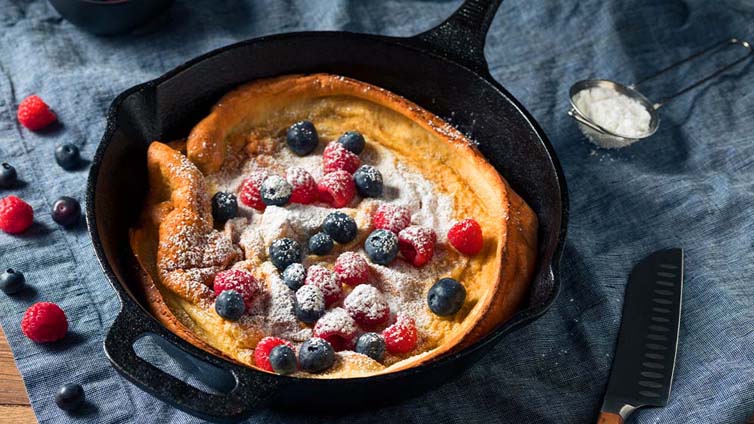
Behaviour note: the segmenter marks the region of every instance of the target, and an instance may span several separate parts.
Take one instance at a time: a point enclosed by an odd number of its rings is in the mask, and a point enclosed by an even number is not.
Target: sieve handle
[[[672,64],[662,69],[656,73],[637,82],[628,87],[635,88],[642,84],[686,63],[707,55],[711,55],[735,45],[739,45],[747,49],[747,53],[736,60],[720,68],[711,74],[697,81],[675,93],[662,99],[653,105],[655,110],[659,109],[673,99],[716,77],[725,71],[743,61],[753,54],[754,52],[750,43],[744,40],[740,40],[736,38],[731,38],[722,42],[702,50],[686,58]]]

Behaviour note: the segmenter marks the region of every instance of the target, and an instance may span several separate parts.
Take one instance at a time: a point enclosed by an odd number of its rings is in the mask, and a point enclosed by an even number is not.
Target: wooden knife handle
[[[608,412],[601,412],[599,416],[598,423],[596,424],[623,424],[624,422],[623,418],[620,415]]]

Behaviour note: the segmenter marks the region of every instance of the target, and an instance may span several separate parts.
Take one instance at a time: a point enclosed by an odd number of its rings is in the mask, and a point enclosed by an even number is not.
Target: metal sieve
[[[566,113],[578,122],[579,127],[585,136],[602,147],[611,148],[624,147],[636,141],[650,136],[656,132],[660,121],[658,110],[675,98],[716,77],[730,68],[747,59],[754,51],[749,42],[735,38],[731,38],[700,51],[688,57],[666,67],[654,74],[628,86],[610,80],[592,79],[579,81],[570,88],[569,93],[571,109]],[[651,118],[648,131],[638,137],[627,137],[608,130],[594,122],[579,109],[575,102],[575,97],[580,91],[599,87],[617,92],[638,102],[647,110]],[[717,53],[737,44],[747,50],[746,54],[732,62],[725,65],[709,75],[691,84],[677,92],[654,103],[638,91],[637,87],[683,64],[705,56]]]

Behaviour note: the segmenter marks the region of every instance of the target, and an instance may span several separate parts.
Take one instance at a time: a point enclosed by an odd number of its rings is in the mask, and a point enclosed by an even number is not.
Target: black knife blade
[[[677,349],[683,286],[684,258],[682,248],[656,251],[635,265],[629,277],[624,303],[622,319],[612,369],[602,407],[601,422],[621,422],[636,409],[645,406],[663,406],[667,404],[671,390]],[[613,421],[604,419],[603,416],[619,415],[621,419]]]

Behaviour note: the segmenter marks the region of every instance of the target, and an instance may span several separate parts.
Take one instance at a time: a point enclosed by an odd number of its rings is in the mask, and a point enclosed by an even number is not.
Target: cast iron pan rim
[[[212,356],[235,368],[237,365],[198,349],[182,339],[175,336],[126,291],[115,274],[105,254],[96,223],[95,210],[96,188],[102,160],[115,132],[118,112],[121,105],[126,98],[134,93],[153,89],[158,85],[200,62],[231,50],[248,45],[267,41],[306,37],[318,37],[341,38],[345,35],[351,37],[387,44],[393,47],[407,48],[419,53],[464,69],[485,82],[500,95],[512,103],[539,137],[547,152],[549,159],[555,170],[560,191],[561,213],[560,231],[550,259],[549,267],[553,280],[552,294],[546,303],[534,310],[528,309],[517,312],[512,318],[476,342],[465,348],[422,365],[404,370],[381,375],[344,379],[351,381],[355,380],[400,378],[414,373],[428,371],[443,364],[447,361],[455,361],[497,340],[503,333],[520,327],[545,313],[556,299],[560,288],[559,264],[566,235],[568,215],[568,199],[564,176],[553,147],[540,127],[519,102],[488,74],[484,75],[465,66],[440,55],[411,44],[411,38],[392,37],[343,31],[304,31],[270,35],[250,39],[224,46],[196,57],[182,64],[154,79],[127,89],[115,98],[108,111],[106,129],[93,159],[89,174],[86,198],[86,218],[94,249],[101,266],[110,283],[118,292],[121,303],[121,313],[124,308],[124,303],[129,302],[152,320],[161,331],[161,336],[169,335],[171,341],[182,349],[200,357]],[[329,384],[343,379],[314,380],[306,378],[283,376],[276,376],[286,380],[305,381],[309,383]],[[262,372],[249,367],[241,367],[245,370],[253,372]]]

